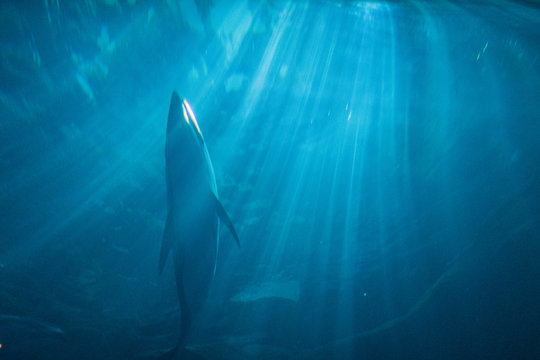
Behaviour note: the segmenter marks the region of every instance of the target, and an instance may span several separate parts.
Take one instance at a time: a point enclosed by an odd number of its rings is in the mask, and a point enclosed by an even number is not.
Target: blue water
[[[171,262],[160,277],[156,270],[167,211],[164,148],[169,95],[175,88],[191,102],[213,161],[221,201],[230,215],[242,242],[239,249],[228,231],[222,230],[216,273],[203,315],[186,346],[207,359],[540,359],[540,7],[534,1],[341,1],[163,1],[91,0],[74,2],[48,0],[31,2],[2,1],[0,11],[0,359],[154,359],[177,343],[180,313]]]

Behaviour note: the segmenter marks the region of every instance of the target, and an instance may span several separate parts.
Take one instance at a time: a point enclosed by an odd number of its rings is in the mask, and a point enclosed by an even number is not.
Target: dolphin
[[[169,254],[173,257],[175,275],[181,314],[180,339],[175,349],[180,348],[191,327],[193,321],[199,314],[205,302],[210,285],[215,275],[219,241],[219,227],[221,221],[228,227],[239,246],[238,236],[228,215],[219,200],[215,176],[211,160],[200,128],[190,105],[174,91],[171,98],[166,133],[165,156],[166,180],[168,211],[162,243],[158,270],[161,275]]]

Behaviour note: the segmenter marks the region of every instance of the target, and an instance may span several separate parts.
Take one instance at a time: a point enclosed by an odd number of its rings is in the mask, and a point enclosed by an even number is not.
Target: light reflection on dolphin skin
[[[239,245],[239,240],[230,218],[219,201],[215,176],[207,148],[193,111],[187,101],[181,99],[177,92],[173,92],[170,104],[167,127],[165,151],[168,212],[163,238],[159,262],[159,274],[162,272],[169,253],[172,252],[181,314],[180,339],[177,347],[170,352],[170,358],[179,352],[194,320],[200,312],[205,302],[209,288],[215,273],[219,241],[219,231],[220,219],[228,227]]]

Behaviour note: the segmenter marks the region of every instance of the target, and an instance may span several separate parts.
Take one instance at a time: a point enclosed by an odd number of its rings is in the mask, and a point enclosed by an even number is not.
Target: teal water
[[[157,266],[167,210],[164,147],[170,93],[176,88],[193,106],[213,163],[220,197],[238,231],[242,247],[223,229],[216,272],[204,312],[188,342],[189,348],[207,359],[501,359],[540,357],[540,150],[540,6],[534,1],[191,1],[135,1],[93,0],[70,2],[48,0],[32,2],[3,1],[0,5],[0,359],[154,359],[177,342],[180,317],[172,264],[158,277]]]

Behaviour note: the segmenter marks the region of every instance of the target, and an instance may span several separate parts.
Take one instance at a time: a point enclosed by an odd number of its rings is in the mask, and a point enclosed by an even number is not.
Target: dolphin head
[[[167,136],[173,136],[179,140],[181,139],[183,143],[190,142],[194,138],[197,143],[202,144],[204,143],[203,137],[193,111],[187,100],[181,98],[176,91],[174,91],[171,98],[167,127]]]
[[[203,137],[193,111],[188,102],[180,97],[176,91],[172,95],[170,105],[167,127],[165,150],[167,180],[170,196],[178,196],[182,195],[183,199],[180,201],[186,202],[188,197],[200,196],[198,192],[204,192],[207,188],[211,188],[215,191],[215,177]],[[183,187],[191,189],[190,192],[182,192],[174,191],[179,185],[181,183]]]

